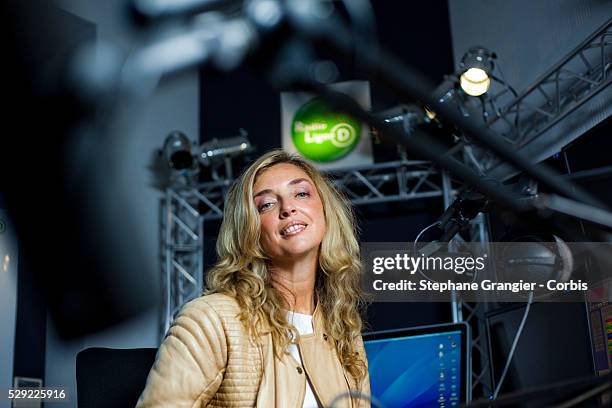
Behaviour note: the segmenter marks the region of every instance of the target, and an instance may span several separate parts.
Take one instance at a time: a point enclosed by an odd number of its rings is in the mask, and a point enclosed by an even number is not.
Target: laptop
[[[452,323],[367,333],[363,336],[368,362],[372,396],[373,400],[372,407],[397,408],[408,407],[412,408],[423,407],[457,407],[471,400],[471,339],[468,325],[464,323]]]

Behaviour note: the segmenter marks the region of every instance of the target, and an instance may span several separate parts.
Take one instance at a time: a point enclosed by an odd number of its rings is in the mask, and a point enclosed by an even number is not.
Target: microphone
[[[484,211],[489,205],[489,200],[482,193],[472,190],[466,190],[459,195],[451,205],[447,208],[438,221],[438,226],[445,231],[440,241],[445,242],[451,239],[468,225],[470,221],[476,217],[478,213]]]
[[[429,256],[438,251],[457,234],[469,225],[470,221],[476,217],[478,213],[486,210],[489,206],[489,200],[482,193],[469,189],[461,193],[439,218],[435,225],[444,231],[441,237],[436,241],[431,242],[423,247],[418,252],[420,255]]]

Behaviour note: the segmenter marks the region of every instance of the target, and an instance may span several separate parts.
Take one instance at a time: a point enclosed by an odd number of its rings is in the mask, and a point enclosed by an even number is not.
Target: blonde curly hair
[[[267,327],[272,336],[277,356],[288,347],[292,336],[298,336],[297,330],[287,321],[286,312],[289,308],[286,299],[272,286],[267,264],[268,258],[260,244],[260,229],[259,214],[253,200],[253,187],[257,178],[264,170],[281,163],[289,163],[303,170],[311,179],[319,194],[323,205],[326,223],[326,231],[320,247],[315,289],[315,293],[326,333],[334,339],[337,354],[342,365],[354,379],[360,380],[365,377],[367,369],[365,357],[357,352],[356,341],[362,333],[362,315],[366,304],[360,284],[361,265],[359,244],[357,239],[355,218],[350,205],[329,180],[313,166],[299,157],[290,155],[280,149],[270,151],[262,156],[246,169],[230,188],[225,203],[224,215],[216,246],[219,261],[208,271],[206,278],[207,286],[206,293],[223,293],[234,297],[241,307],[240,320],[252,336],[257,337],[264,334],[262,327]]]

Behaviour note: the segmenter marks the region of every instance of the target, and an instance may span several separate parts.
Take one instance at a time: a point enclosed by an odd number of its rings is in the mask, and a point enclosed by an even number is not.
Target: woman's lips
[[[292,225],[284,229],[280,234],[284,237],[288,237],[296,235],[305,230],[307,226],[306,224],[292,224]]]

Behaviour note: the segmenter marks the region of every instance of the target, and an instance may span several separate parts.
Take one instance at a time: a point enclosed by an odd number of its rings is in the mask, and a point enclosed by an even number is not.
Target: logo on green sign
[[[315,97],[303,105],[294,116],[291,127],[293,143],[300,154],[309,159],[320,162],[328,162],[337,160],[345,156],[353,150],[360,140],[361,130],[361,123],[350,116],[346,114],[335,112],[321,97]]]

